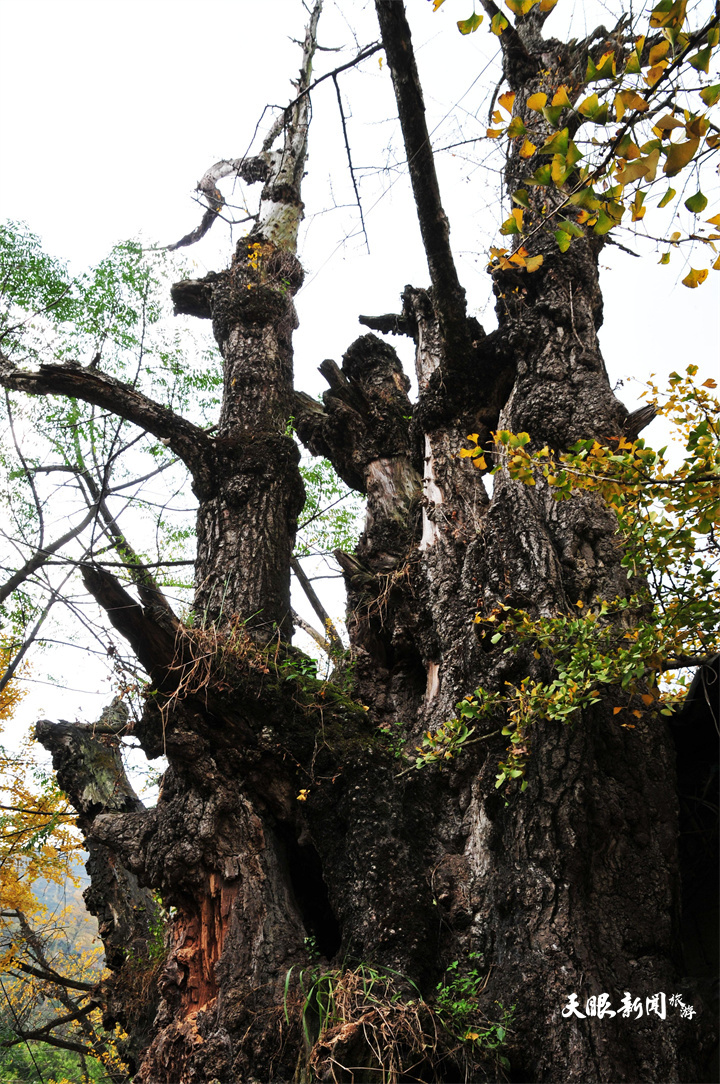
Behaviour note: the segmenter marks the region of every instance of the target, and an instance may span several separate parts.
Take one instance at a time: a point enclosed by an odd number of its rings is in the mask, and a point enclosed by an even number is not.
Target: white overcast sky
[[[196,181],[213,162],[246,153],[265,104],[285,105],[291,95],[290,78],[296,74],[306,10],[295,0],[0,0],[0,219],[25,220],[52,254],[69,260],[74,272],[101,258],[115,241],[138,236],[147,244],[173,242],[198,223],[200,211],[192,199]],[[396,311],[404,284],[426,285],[428,278],[398,138],[389,74],[376,55],[341,79],[354,161],[359,170],[370,254],[358,234],[334,89],[329,79],[315,92],[305,195],[307,217],[300,253],[308,278],[296,301],[302,326],[296,336],[297,384],[314,395],[324,387],[315,370],[324,357],[339,357],[360,332],[356,315]],[[681,252],[668,267],[658,267],[655,253],[640,261],[608,247],[602,261],[606,320],[600,336],[612,380],[668,372],[694,361],[712,372],[718,360],[718,272],[694,292],[679,285],[687,270]],[[468,39],[458,35],[454,21],[470,14],[473,0],[448,0],[435,15],[428,0],[407,0],[434,144],[437,148],[484,133],[490,97],[498,80],[497,40],[483,27]],[[494,325],[485,255],[501,221],[495,161],[489,165],[487,141],[438,155],[439,170],[454,248],[471,307],[488,329]],[[371,1],[326,0],[319,36],[322,46],[345,51],[318,53],[315,74],[329,70],[378,37]],[[581,37],[601,21],[611,27],[617,4],[561,0],[545,31]],[[224,265],[231,251],[230,231],[219,223],[207,239],[187,252],[198,274]],[[621,393],[630,406],[637,405],[635,389],[627,385]],[[392,342],[409,361],[408,344]]]

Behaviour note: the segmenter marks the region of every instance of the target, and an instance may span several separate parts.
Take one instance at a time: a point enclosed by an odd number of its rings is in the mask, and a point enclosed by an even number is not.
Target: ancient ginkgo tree
[[[505,182],[513,209],[490,256],[499,327],[488,335],[471,315],[451,251],[407,18],[401,0],[376,0],[381,42],[390,70],[431,285],[406,288],[399,313],[361,319],[370,330],[321,369],[330,387],[320,404],[293,386],[294,296],[304,279],[297,249],[320,1],[308,24],[294,100],[279,115],[256,155],[215,164],[200,182],[207,213],[181,246],[206,233],[224,209],[219,181],[233,175],[263,186],[259,213],[226,270],[173,285],[175,312],[209,320],[223,360],[219,410],[209,425],[93,362],[22,356],[17,326],[5,333],[0,381],[12,395],[63,396],[145,433],[188,469],[198,504],[193,608],[180,618],[148,566],[103,512],[103,484],[85,482],[89,503],[124,570],[121,580],[91,547],[81,566],[84,586],[128,643],[149,680],[134,734],[149,758],[164,753],[169,762],[155,808],[143,808],[122,773],[115,746],[129,724],[123,710],[93,728],[42,721],[37,731],[76,810],[90,852],[91,894],[113,974],[99,990],[107,1015],[129,1034],[126,1055],[139,1081],[324,1080],[698,1080],[709,1041],[708,1020],[680,956],[678,822],[674,749],[657,678],[677,666],[709,666],[718,642],[711,608],[718,500],[717,422],[711,382],[697,393],[680,376],[665,410],[678,412],[689,433],[687,459],[673,470],[638,437],[657,408],[629,412],[611,390],[596,336],[603,316],[597,259],[623,217],[639,222],[655,198],[663,207],[682,197],[694,225],[667,237],[668,248],[694,238],[703,259],[717,235],[702,189],[678,197],[673,178],[691,176],[717,151],[718,133],[709,114],[720,93],[707,77],[720,22],[710,5],[661,2],[651,12],[565,43],[542,34],[555,0],[481,2],[502,53],[504,82],[487,136],[506,146]],[[337,552],[348,590],[348,652],[330,627],[323,632],[336,665],[330,681],[317,680],[291,645],[290,571],[303,490],[293,426],[302,443],[367,500],[366,528],[354,553]],[[156,983],[143,963],[158,895],[171,915],[165,964]],[[415,342],[417,397],[389,341],[374,333],[407,335]],[[477,30],[483,18],[476,13],[457,24],[464,34]],[[686,285],[702,285],[709,269],[691,270]],[[677,1007],[694,999],[694,1019]]]

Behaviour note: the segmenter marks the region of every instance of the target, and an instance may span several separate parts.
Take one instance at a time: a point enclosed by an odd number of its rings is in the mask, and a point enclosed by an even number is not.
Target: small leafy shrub
[[[506,1071],[510,1069],[509,1059],[499,1051],[505,1042],[515,1010],[515,1005],[507,1009],[497,1001],[499,1019],[495,1021],[488,1020],[480,1010],[479,999],[486,983],[486,976],[478,969],[483,956],[477,953],[470,953],[468,959],[472,966],[468,971],[461,971],[459,961],[455,961],[448,966],[443,980],[437,985],[436,1010],[445,1028],[458,1039],[472,1044],[493,1056]]]

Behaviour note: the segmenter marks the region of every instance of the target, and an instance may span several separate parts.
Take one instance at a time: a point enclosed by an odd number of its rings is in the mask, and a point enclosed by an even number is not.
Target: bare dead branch
[[[5,397],[11,435],[16,453],[22,465],[27,480],[33,495],[33,499],[38,519],[39,539],[40,548],[43,548],[45,528],[43,508],[35,484],[35,479],[28,466],[16,434],[11,401],[6,388]]]
[[[4,805],[0,803],[0,809],[13,812],[23,813],[24,815],[41,816],[51,819],[59,816],[62,817],[66,816],[70,817],[74,817],[74,813],[62,813],[31,809],[23,807]]]
[[[374,0],[388,62],[391,72],[416,209],[433,289],[433,299],[443,338],[446,370],[462,369],[472,354],[471,337],[467,321],[465,292],[460,283],[450,245],[448,220],[442,205],[433,152],[426,121],[423,97],[408,24],[403,3],[399,0]]]
[[[24,657],[36,639],[38,633],[46,619],[55,602],[61,594],[63,588],[72,574],[72,567],[60,584],[51,591],[49,600],[25,640],[0,679],[0,693],[4,689],[17,670]]]
[[[250,184],[267,180],[270,172],[269,164],[263,157],[253,157],[228,160],[221,160],[208,169],[196,187],[196,191],[201,192],[209,204],[199,226],[176,242],[167,246],[168,252],[194,244],[205,236],[219,216],[225,204],[224,198],[217,186],[218,181],[232,174],[241,178]]]
[[[171,251],[194,244],[204,237],[221,214],[226,202],[217,185],[218,181],[233,174],[250,184],[263,182],[267,185],[272,179],[274,169],[270,153],[272,144],[284,130],[298,131],[298,117],[290,118],[294,112],[306,110],[307,104],[304,100],[315,85],[334,74],[353,66],[378,49],[378,45],[362,52],[352,61],[310,84],[313,57],[317,46],[316,37],[318,20],[322,6],[321,0],[317,0],[313,10],[303,46],[303,63],[298,85],[300,92],[297,97],[286,106],[275,120],[263,142],[261,155],[219,161],[207,170],[197,186],[196,191],[201,192],[208,204],[200,224],[192,231],[176,242],[167,246],[167,250]]]
[[[293,609],[292,615],[293,622],[307,634],[311,637],[318,647],[329,655],[331,655],[332,651],[329,641],[318,632],[313,626],[308,623]]]
[[[103,373],[85,368],[76,363],[41,365],[37,371],[21,370],[0,354],[0,384],[8,389],[43,395],[60,394],[80,399],[106,409],[165,441],[175,454],[185,462],[195,476],[203,476],[206,471],[204,452],[209,439],[203,430],[127,384]]]
[[[49,983],[60,985],[69,989],[73,989],[81,991],[90,992],[96,989],[94,985],[73,980],[67,978],[50,968],[46,969],[40,969],[21,962],[14,962],[12,966],[25,973],[41,979]]]
[[[291,560],[291,567],[316,614],[323,624],[331,650],[336,651],[343,651],[342,641],[329,615],[323,606],[312,585],[297,559],[294,556]]]
[[[368,253],[369,253],[369,242],[366,229],[361,201],[356,180],[347,130],[346,120],[339,86],[336,75],[333,78],[340,115],[349,169],[352,183],[360,216],[361,225]]]
[[[92,1050],[90,1047],[81,1045],[68,1040],[62,1040],[49,1035],[44,1035],[40,1038],[47,1044],[60,1048],[65,1049],[81,1054],[92,1054]],[[17,1040],[7,1040],[0,1044],[4,1047],[11,1047],[21,1042],[25,1042],[35,1037],[31,1034],[22,1032]]]
[[[358,65],[362,61],[366,59],[384,48],[382,43],[376,42],[364,48],[351,60],[314,80],[311,84],[300,93],[297,98],[288,105],[288,109],[293,108],[299,101],[321,83],[329,78],[335,79],[340,73]],[[318,47],[322,52],[322,47]]]

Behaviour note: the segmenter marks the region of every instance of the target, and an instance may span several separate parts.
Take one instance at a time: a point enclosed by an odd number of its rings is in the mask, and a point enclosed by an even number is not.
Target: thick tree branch
[[[154,598],[147,598],[145,607],[136,602],[115,577],[97,566],[87,564],[82,566],[82,575],[85,586],[108,615],[113,626],[127,639],[141,664],[159,686],[163,685],[176,654],[176,638],[178,626],[168,621],[165,613],[153,608]]]
[[[362,315],[358,317],[358,322],[372,330],[386,334],[401,335],[415,339],[417,335],[417,325],[404,314],[398,314],[390,313],[374,317]]]
[[[463,368],[472,354],[471,335],[467,325],[465,292],[460,284],[450,246],[448,221],[442,205],[431,143],[427,127],[423,97],[412,45],[410,30],[401,0],[376,0],[375,5],[388,62],[391,71],[416,209],[433,289],[433,301],[439,321],[445,349],[444,368],[447,372]]]
[[[222,281],[222,277],[213,271],[201,279],[180,280],[171,287],[171,297],[173,301],[175,315],[188,315],[203,319],[212,319],[212,310],[213,290],[215,285]]]
[[[332,359],[327,359],[318,367],[330,386],[323,396],[324,408],[304,393],[296,393],[294,408],[298,436],[313,453],[327,457],[345,483],[359,492],[366,493],[372,464],[381,459],[410,455],[409,420],[413,410],[407,395],[409,384],[394,349],[369,333],[357,339],[345,353],[341,369]]]
[[[323,606],[312,585],[297,559],[293,557],[291,561],[291,567],[312,607],[322,623],[331,650],[342,651],[343,647],[342,641],[329,615]],[[308,631],[307,627],[303,623],[303,627]]]
[[[201,192],[206,198],[208,205],[200,224],[196,228],[176,242],[167,246],[167,250],[171,251],[194,244],[206,234],[220,215],[225,203],[224,197],[217,187],[217,182],[225,177],[234,174],[250,184],[267,180],[270,170],[267,161],[261,157],[252,157],[227,160],[221,160],[208,169],[196,187],[196,191]]]
[[[623,433],[629,440],[635,440],[643,429],[653,421],[657,414],[654,404],[647,404],[629,413],[623,424]]]
[[[41,720],[36,723],[35,736],[40,743],[52,753],[54,766],[58,774],[58,780],[82,818],[91,820],[98,812],[145,813],[145,808],[128,781],[119,751],[116,734],[106,738],[93,736],[91,727],[79,727],[72,723]],[[127,708],[121,703],[115,703],[114,710],[124,709],[124,721],[127,722]]]
[[[56,1018],[40,1028],[29,1031],[18,1032],[18,1038],[13,1040],[5,1041],[2,1045],[6,1047],[10,1047],[29,1040],[37,1040],[48,1041],[49,1034],[55,1027],[59,1027],[74,1020],[78,1020],[92,1012],[97,1007],[93,1004],[89,1004],[65,1015],[66,1016]],[[91,1053],[90,1047],[86,1052]]]
[[[322,8],[322,0],[315,0],[305,34],[300,72],[296,85],[299,94],[294,104],[285,108],[281,130],[284,136],[282,148],[267,151],[271,171],[262,193],[262,199],[269,208],[269,213],[263,213],[260,229],[262,237],[284,251],[294,253],[297,246],[297,234],[302,214],[301,184],[305,169],[310,110],[309,90],[311,82],[313,60],[317,44],[317,28]]]
[[[83,471],[82,476],[90,492],[93,502],[93,508],[98,508],[108,533],[112,539],[116,550],[121,557],[127,558],[125,565],[145,604],[158,607],[175,628],[179,627],[179,622],[167,599],[149,570],[141,561],[121,530],[117,521],[110,511],[102,491],[88,471]]]
[[[167,443],[174,453],[186,463],[196,480],[203,480],[207,473],[207,464],[203,453],[208,445],[208,437],[200,428],[128,385],[106,374],[74,364],[61,364],[42,365],[35,371],[20,370],[0,354],[0,385],[12,390],[41,395],[64,395],[90,403],[112,412]]]
[[[127,778],[120,753],[117,729],[128,723],[128,708],[117,698],[101,715],[97,734],[93,734],[92,727],[83,727],[64,722],[37,721],[34,736],[51,754],[58,781],[78,813],[78,824],[83,832],[89,856],[86,865],[92,884],[84,893],[88,910],[98,918],[99,932],[105,947],[107,966],[114,970],[121,967],[130,949],[143,954],[150,938],[150,926],[157,913],[157,905],[151,893],[140,885],[135,871],[138,866],[136,850],[120,859],[116,858],[118,836],[122,836],[125,825],[131,821],[137,839],[152,821],[152,812],[144,808]],[[100,821],[104,827],[105,839],[95,829]],[[108,727],[114,731],[110,734],[104,733]]]
[[[47,982],[59,985],[75,990],[86,992],[92,992],[96,987],[92,984],[84,983],[64,977],[52,969],[43,970],[24,963],[15,961],[12,966],[24,973],[28,974]]]
[[[535,58],[528,52],[517,27],[511,23],[507,17],[492,0],[480,0],[482,6],[490,19],[501,14],[506,18],[508,24],[502,32],[499,37],[504,59],[504,69],[506,77],[512,86],[517,86],[525,79],[535,74],[538,69],[538,64]]]

